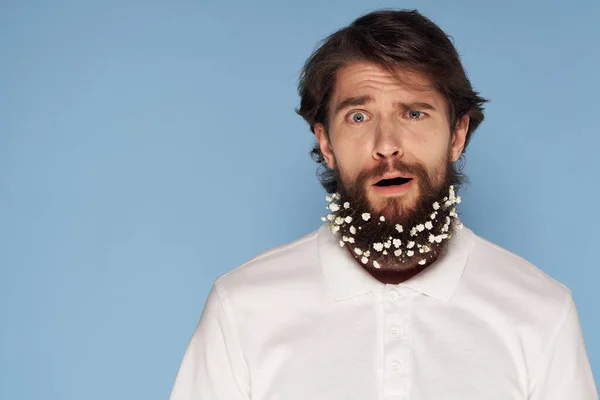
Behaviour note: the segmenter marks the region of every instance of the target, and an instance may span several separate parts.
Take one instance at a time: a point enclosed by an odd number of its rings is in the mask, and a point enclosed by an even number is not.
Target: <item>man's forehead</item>
[[[336,73],[335,85],[332,97],[337,101],[343,100],[342,98],[358,96],[376,93],[377,91],[388,92],[396,92],[415,97],[415,100],[434,102],[439,101],[440,93],[435,89],[430,80],[425,74],[417,71],[400,68],[390,70],[378,65],[369,63],[356,63],[340,68]]]

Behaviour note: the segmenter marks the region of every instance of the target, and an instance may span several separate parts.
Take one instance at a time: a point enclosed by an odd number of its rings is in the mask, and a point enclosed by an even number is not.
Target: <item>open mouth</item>
[[[404,185],[412,180],[412,178],[396,177],[398,178],[384,179],[383,179],[374,184],[376,185],[375,186],[383,187],[396,186]]]

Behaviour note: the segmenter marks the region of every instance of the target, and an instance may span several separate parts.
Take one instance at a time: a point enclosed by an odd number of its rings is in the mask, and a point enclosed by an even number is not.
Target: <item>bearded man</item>
[[[322,166],[321,181],[329,195],[325,223],[316,231],[293,242],[265,252],[216,280],[179,370],[170,400],[275,400],[375,399],[448,400],[549,400],[598,399],[575,305],[569,290],[521,258],[485,240],[462,225],[458,217],[459,189],[465,180],[457,167],[474,131],[482,121],[484,100],[471,86],[452,43],[439,27],[416,11],[383,11],[367,14],[327,38],[305,63],[299,85],[301,103],[298,110],[317,138],[312,157]]]

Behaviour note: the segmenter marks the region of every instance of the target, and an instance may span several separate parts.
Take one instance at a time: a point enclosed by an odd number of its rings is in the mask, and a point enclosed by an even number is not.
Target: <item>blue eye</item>
[[[412,110],[408,112],[408,115],[410,119],[419,119],[424,113],[420,111]]]
[[[358,112],[351,113],[350,116],[353,123],[357,123],[359,124],[366,121],[368,119],[367,115],[363,112],[358,111]]]

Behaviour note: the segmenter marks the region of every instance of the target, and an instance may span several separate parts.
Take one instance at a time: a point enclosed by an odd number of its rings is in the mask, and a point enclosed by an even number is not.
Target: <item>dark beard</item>
[[[334,213],[335,217],[345,219],[350,216],[353,222],[338,224],[337,235],[360,265],[376,278],[385,283],[399,283],[417,274],[437,259],[447,244],[447,240],[431,241],[429,236],[445,234],[449,240],[454,232],[458,223],[455,205],[447,203],[451,186],[456,192],[465,180],[464,176],[456,170],[454,164],[447,159],[444,171],[432,171],[431,175],[423,165],[408,165],[400,160],[395,160],[393,170],[414,176],[419,188],[419,198],[415,206],[409,208],[399,202],[397,198],[389,198],[380,212],[374,211],[366,196],[365,185],[375,177],[385,173],[390,167],[386,164],[382,164],[370,171],[363,171],[349,188],[344,186],[337,170],[336,173],[338,181],[339,195],[334,201],[341,207]],[[444,177],[443,181],[436,186],[429,177],[441,173]],[[387,241],[387,247],[380,251],[374,251],[374,243],[383,243]],[[402,244],[399,248],[389,243],[394,239],[399,239]],[[369,213],[372,217],[366,222],[362,217],[363,213]],[[369,252],[368,263],[363,262],[364,251]],[[431,229],[422,229],[428,220],[432,224],[427,226]],[[403,251],[400,256],[393,253],[398,250]],[[402,232],[398,232],[397,225],[402,225]],[[406,248],[410,242],[414,242],[412,248]],[[439,207],[436,211],[433,206],[437,202]],[[385,221],[379,220],[383,214]],[[351,206],[344,208],[346,202]],[[354,243],[348,241],[352,236]],[[362,253],[357,255],[356,248]],[[350,232],[353,226],[355,233]],[[411,249],[414,254],[409,256]],[[420,230],[415,229],[420,225]]]

